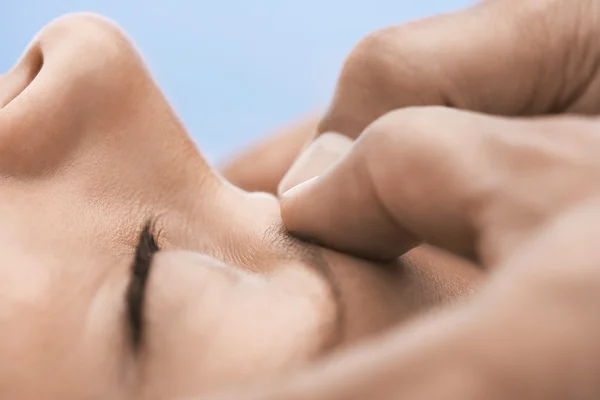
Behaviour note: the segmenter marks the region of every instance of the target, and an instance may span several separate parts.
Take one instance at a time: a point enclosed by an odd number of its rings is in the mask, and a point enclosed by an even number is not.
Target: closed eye
[[[144,226],[140,234],[136,247],[134,259],[131,265],[130,280],[126,292],[126,300],[127,322],[129,328],[131,344],[134,351],[138,351],[142,343],[144,331],[144,311],[145,295],[148,278],[150,273],[154,254],[160,250],[153,232],[153,224],[149,221]]]

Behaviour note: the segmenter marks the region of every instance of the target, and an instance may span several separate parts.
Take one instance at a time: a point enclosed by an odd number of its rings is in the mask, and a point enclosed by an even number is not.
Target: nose
[[[0,110],[6,106],[32,82],[39,72],[42,66],[43,60],[41,51],[39,46],[34,45],[29,49],[14,67],[5,74],[0,76]]]
[[[110,146],[112,154],[136,151],[148,153],[150,147],[157,154],[167,154],[170,160],[186,158],[195,160],[194,168],[202,167],[204,160],[196,154],[193,144],[151,77],[135,47],[116,25],[102,17],[91,14],[72,14],[55,20],[42,29],[16,66],[0,78],[0,123],[0,171],[12,176],[29,178],[59,170],[83,153],[88,153],[89,145],[103,143],[105,149]],[[111,161],[109,156],[104,161]]]

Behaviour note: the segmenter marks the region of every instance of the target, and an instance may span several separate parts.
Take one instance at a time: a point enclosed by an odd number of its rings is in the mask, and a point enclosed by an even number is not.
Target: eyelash
[[[160,250],[157,244],[156,238],[153,232],[153,224],[150,220],[144,226],[140,234],[136,248],[134,259],[131,266],[131,272],[130,279],[126,293],[126,304],[128,324],[130,332],[130,336],[132,345],[135,351],[139,348],[143,338],[144,326],[144,301],[147,282],[151,269],[153,256]]]

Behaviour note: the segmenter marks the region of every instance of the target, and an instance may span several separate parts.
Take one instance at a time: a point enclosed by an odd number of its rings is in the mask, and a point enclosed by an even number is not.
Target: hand
[[[400,254],[396,243],[423,240],[472,259],[491,274],[488,283],[468,303],[389,334],[387,338],[339,356],[259,392],[258,398],[331,399],[600,399],[600,248],[597,243],[600,233],[600,123],[597,118],[549,117],[529,120],[487,116],[475,113],[435,107],[400,110],[390,113],[370,126],[341,160],[325,174],[288,192],[282,199],[282,213],[286,226],[292,231],[339,249],[367,256],[392,258]]]
[[[264,192],[276,194],[279,182],[288,170],[307,141],[313,137],[319,120],[318,114],[316,113],[304,117],[286,126],[281,127],[274,132],[238,152],[221,163],[219,170],[225,179],[244,190],[251,192]]]
[[[319,133],[334,131],[359,139],[355,145],[338,136],[326,135],[308,150],[327,154],[309,175],[288,177],[279,185],[282,192],[314,175],[321,175],[282,197],[282,216],[289,230],[339,249],[376,258],[394,258],[419,241],[426,241],[473,260],[490,273],[489,283],[470,301],[442,314],[428,316],[410,327],[393,330],[386,337],[324,361],[318,365],[234,398],[346,399],[429,398],[462,399],[597,399],[600,395],[600,347],[597,340],[600,329],[600,257],[595,238],[600,232],[599,121],[565,116],[530,120],[493,117],[443,108],[401,109],[413,105],[441,105],[513,117],[563,113],[597,114],[600,108],[597,33],[598,1],[532,0],[492,0],[462,12],[378,32],[362,40],[347,60],[330,109],[318,128]]]
[[[388,111],[408,106],[441,105],[499,115],[535,115],[565,112],[595,114],[600,110],[600,71],[598,67],[600,56],[598,15],[600,15],[600,0],[488,0],[459,12],[379,30],[364,38],[349,55],[341,73],[333,100],[319,127],[319,132],[336,131],[352,137],[358,136],[366,126]]]
[[[353,145],[329,134],[310,148],[326,147],[329,161],[310,174],[319,176],[282,196],[282,216],[289,230],[337,249],[375,258],[394,258],[421,240],[471,259],[490,272],[490,278],[479,294],[454,310],[425,318],[410,328],[393,330],[386,338],[351,351],[259,391],[259,398],[356,399],[364,398],[527,399],[594,399],[600,397],[600,347],[596,338],[600,332],[600,252],[595,242],[600,232],[599,120],[573,117],[522,119],[489,116],[444,108],[401,109],[411,105],[440,105],[508,116],[528,116],[563,113],[596,114],[600,111],[598,26],[594,21],[600,13],[600,1],[521,0],[489,1],[462,12],[375,33],[359,44],[346,62],[332,105],[319,127],[319,133],[335,131],[359,140]],[[282,192],[310,177],[292,169],[279,188]]]
[[[371,123],[389,111],[410,106],[440,105],[498,115],[526,116],[563,113],[596,114],[600,111],[600,49],[599,0],[488,0],[459,12],[383,29],[370,34],[356,45],[344,64],[332,102],[317,129],[318,134],[335,131],[354,139]],[[301,158],[280,183],[279,194],[310,177],[305,156]]]

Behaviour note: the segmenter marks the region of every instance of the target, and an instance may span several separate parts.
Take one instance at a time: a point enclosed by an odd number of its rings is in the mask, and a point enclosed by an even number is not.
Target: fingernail
[[[315,176],[289,189],[282,193],[281,198],[281,200],[286,200],[298,195],[301,192],[307,188],[313,185],[319,177],[320,176]]]
[[[312,142],[300,155],[281,181],[278,188],[278,193],[281,195],[291,189],[311,179],[320,175],[324,172],[332,165],[348,153],[353,144],[352,140],[345,136],[337,133],[324,133]]]

